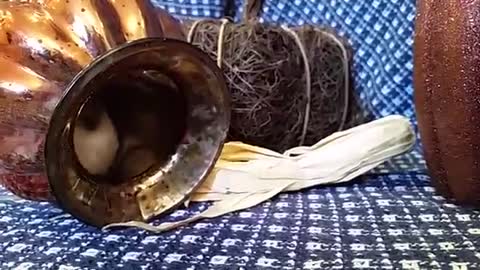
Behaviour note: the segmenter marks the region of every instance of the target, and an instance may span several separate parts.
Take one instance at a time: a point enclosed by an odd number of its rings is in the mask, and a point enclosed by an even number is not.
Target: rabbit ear
[[[96,127],[92,129],[85,128],[81,125],[76,125],[74,130],[73,141],[74,139],[75,152],[80,163],[90,174],[97,175],[101,175],[106,174],[115,159],[119,145],[118,136],[112,122],[111,121],[105,112],[96,113],[98,118]]]

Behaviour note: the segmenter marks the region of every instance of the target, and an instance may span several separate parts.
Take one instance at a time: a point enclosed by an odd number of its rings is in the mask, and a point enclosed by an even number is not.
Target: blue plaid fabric
[[[225,0],[163,0],[152,0],[151,2],[155,5],[167,11],[171,14],[176,16],[180,16],[196,18],[220,18],[224,16],[225,12]]]

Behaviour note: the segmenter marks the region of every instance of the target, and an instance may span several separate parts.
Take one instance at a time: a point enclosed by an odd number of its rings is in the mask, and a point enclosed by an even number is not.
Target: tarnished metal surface
[[[45,0],[41,1],[0,1],[0,114],[0,183],[19,196],[35,200],[54,200],[62,207],[83,221],[98,226],[112,222],[147,219],[168,210],[177,205],[201,182],[213,165],[223,144],[229,123],[229,100],[222,74],[209,57],[185,42],[179,22],[162,10],[156,9],[146,0]],[[125,177],[110,174],[101,178],[88,173],[80,164],[73,148],[72,130],[82,105],[100,91],[104,91],[102,103],[109,108],[114,123],[127,123],[121,127],[121,131],[142,129],[136,134],[149,143],[153,150],[171,148],[163,152],[163,159],[156,158],[146,171]],[[157,131],[134,124],[136,115],[127,113],[147,111],[154,113]],[[165,88],[164,80],[153,72],[161,73],[173,82],[179,95],[155,90]],[[136,99],[143,94],[144,100]]]

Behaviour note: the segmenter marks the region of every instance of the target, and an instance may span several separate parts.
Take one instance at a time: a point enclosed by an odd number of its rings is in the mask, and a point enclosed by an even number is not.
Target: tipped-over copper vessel
[[[62,0],[22,1],[0,1],[0,169],[0,183],[17,195],[30,200],[51,200],[83,222],[97,226],[129,220],[145,220],[176,207],[201,183],[213,166],[221,150],[229,125],[229,100],[223,76],[210,57],[186,42],[179,22],[165,12],[152,6],[148,0]]]

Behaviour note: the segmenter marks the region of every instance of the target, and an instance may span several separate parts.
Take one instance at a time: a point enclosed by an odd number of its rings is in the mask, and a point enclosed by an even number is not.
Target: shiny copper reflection
[[[95,58],[109,50],[127,42],[146,37],[167,37],[177,39],[184,39],[179,22],[167,13],[155,8],[146,0],[30,0],[28,1],[0,1],[0,169],[0,183],[16,194],[25,198],[40,200],[51,198],[43,166],[44,162],[44,135],[48,126],[52,111],[72,78]]]

